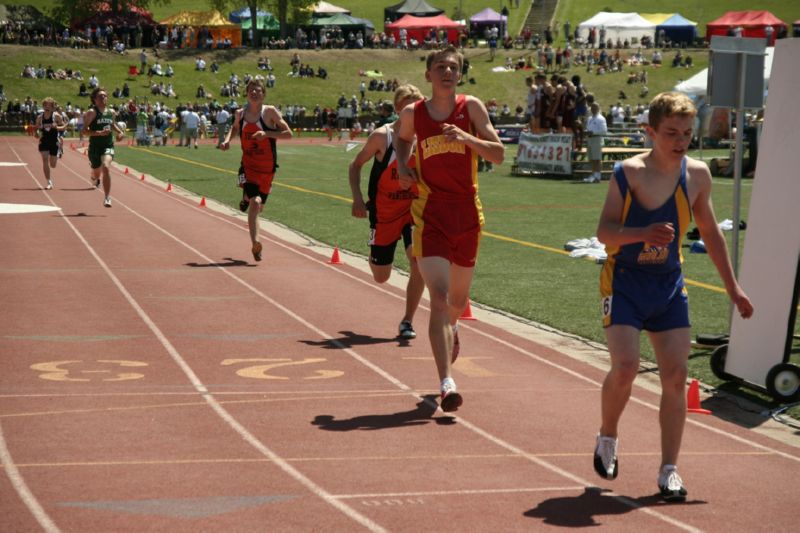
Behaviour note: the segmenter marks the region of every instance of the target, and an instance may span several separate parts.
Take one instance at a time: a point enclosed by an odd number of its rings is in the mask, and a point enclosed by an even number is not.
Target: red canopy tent
[[[406,15],[394,22],[385,26],[386,32],[394,35],[398,41],[400,29],[406,29],[409,40],[414,39],[421,43],[430,37],[430,33],[432,29],[438,30],[442,29],[446,30],[448,42],[457,43],[459,31],[466,27],[462,24],[455,22],[444,15],[439,15],[431,17],[416,17],[412,15]]]
[[[712,36],[717,35],[726,36],[730,30],[737,27],[742,27],[742,37],[747,37],[762,38],[766,37],[765,30],[766,26],[772,26],[773,30],[772,37],[772,41],[769,45],[774,45],[774,39],[780,34],[785,34],[787,28],[785,23],[768,11],[733,11],[727,13],[718,19],[707,24],[706,40],[710,40]]]

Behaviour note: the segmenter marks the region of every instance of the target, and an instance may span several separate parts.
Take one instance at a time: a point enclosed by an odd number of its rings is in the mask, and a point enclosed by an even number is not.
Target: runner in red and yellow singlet
[[[420,194],[412,204],[414,227],[412,251],[429,292],[431,303],[429,335],[441,385],[441,408],[445,411],[454,411],[462,404],[462,399],[451,376],[451,366],[459,349],[457,322],[467,305],[483,220],[478,194],[477,171],[477,156],[499,165],[504,159],[504,148],[490,121],[486,107],[475,97],[456,95],[456,89],[461,76],[463,57],[454,46],[428,54],[425,75],[432,87],[432,98],[404,108],[400,115],[400,126],[395,142],[400,183],[407,188],[416,183]],[[407,163],[415,137],[417,144],[416,168],[410,168]]]
[[[395,122],[380,127],[373,132],[349,166],[349,181],[353,198],[352,217],[361,218],[370,217],[370,238],[368,243],[370,247],[369,264],[376,282],[383,283],[390,278],[397,242],[402,239],[410,265],[410,275],[406,290],[406,309],[398,328],[400,338],[411,339],[417,337],[413,325],[413,318],[420,301],[425,286],[415,260],[411,255],[411,235],[412,231],[411,202],[417,195],[416,186],[405,188],[400,185],[397,170],[396,152],[392,141],[399,123]],[[419,89],[412,85],[402,85],[395,91],[394,104],[397,110],[424,98]],[[368,186],[368,203],[364,202],[360,185],[361,169],[372,157],[374,159]]]
[[[246,106],[236,112],[234,123],[220,147],[223,151],[229,149],[231,136],[239,134],[241,138],[242,158],[239,171],[238,184],[243,190],[243,198],[240,204],[240,209],[246,212],[249,208],[248,223],[252,246],[251,250],[255,261],[261,261],[262,244],[258,241],[259,227],[258,218],[270,193],[277,165],[276,139],[289,139],[293,136],[291,130],[275,106],[263,105],[266,89],[262,79],[253,79],[247,85],[246,90],[248,100]]]

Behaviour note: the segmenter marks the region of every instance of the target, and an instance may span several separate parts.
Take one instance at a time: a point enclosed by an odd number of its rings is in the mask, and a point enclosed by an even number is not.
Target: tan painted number
[[[121,372],[117,367],[146,367],[148,363],[126,360],[100,360],[94,361],[72,360],[39,363],[31,365],[31,369],[40,372],[39,378],[47,380],[58,381],[87,382],[99,379],[103,381],[122,381],[140,379],[145,375],[137,372]],[[114,365],[110,369],[105,365]],[[91,368],[96,365],[100,367]]]
[[[284,376],[274,375],[270,373],[271,370],[282,367],[315,364],[326,362],[326,358],[307,358],[297,361],[287,358],[272,358],[268,359],[258,358],[250,358],[246,359],[224,359],[221,364],[225,366],[236,365],[248,363],[266,363],[264,364],[253,364],[237,370],[236,374],[242,377],[256,379],[288,380],[291,378]],[[330,379],[339,377],[343,375],[344,371],[332,370],[318,369],[313,371],[316,375],[301,378],[307,380],[316,379]]]

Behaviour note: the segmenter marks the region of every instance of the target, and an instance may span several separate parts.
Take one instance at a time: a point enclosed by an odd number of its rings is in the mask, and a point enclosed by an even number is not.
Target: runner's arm
[[[273,106],[266,106],[264,113],[262,115],[266,123],[279,130],[266,132],[268,137],[272,137],[281,140],[287,140],[292,138],[293,136],[292,130],[283,118],[279,111]]]
[[[366,218],[366,207],[360,186],[361,176],[361,169],[370,159],[382,153],[386,143],[386,133],[383,127],[371,133],[365,144],[349,165],[348,176],[353,202],[351,213],[353,217],[360,218]]]
[[[413,183],[417,182],[418,178],[415,169],[407,167],[412,151],[415,137],[414,114],[414,104],[410,104],[400,112],[399,123],[399,127],[393,141],[396,152],[396,156],[399,182],[403,188],[409,189]]]
[[[461,142],[474,151],[482,158],[495,164],[501,164],[504,159],[504,147],[492,125],[487,111],[482,102],[475,97],[467,96],[467,104],[470,120],[476,135],[472,135],[451,124],[444,124],[442,131],[446,136],[447,140]]]
[[[705,165],[692,166],[691,177],[693,184],[697,189],[697,196],[692,206],[692,212],[709,256],[714,264],[725,287],[727,293],[743,318],[749,318],[753,312],[753,306],[736,279],[733,270],[729,257],[725,239],[717,223],[710,194],[711,190],[711,174]]]
[[[96,116],[96,112],[92,109],[87,111],[84,115],[83,122],[83,129],[80,134],[90,137],[101,135],[104,133],[102,132],[95,132],[90,129],[90,126]]]
[[[220,149],[224,150],[228,149],[230,145],[230,141],[232,137],[238,134],[241,113],[241,110],[236,110],[234,116],[234,121],[232,126],[228,130],[224,142],[220,145]]]
[[[607,246],[621,246],[640,242],[644,242],[657,246],[667,246],[674,238],[674,229],[670,223],[655,223],[643,228],[635,227],[625,227],[622,218],[624,202],[616,177],[612,175],[604,206],[601,212],[600,219],[596,233],[598,240]]]

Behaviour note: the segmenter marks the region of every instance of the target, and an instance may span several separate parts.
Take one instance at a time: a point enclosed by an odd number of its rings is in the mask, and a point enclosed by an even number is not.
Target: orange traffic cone
[[[167,184],[166,191],[167,192],[172,192],[173,188],[171,182]]]
[[[470,301],[468,298],[467,304],[460,318],[460,320],[476,320],[476,318],[472,316],[471,309]]]
[[[129,174],[129,169],[130,168],[126,167],[124,172],[126,175]]]
[[[199,207],[206,207],[206,201],[205,197],[202,197],[199,204]]]
[[[143,174],[141,174],[140,179],[140,181],[145,181],[145,175]]]
[[[691,413],[705,414],[710,415],[712,411],[701,408],[699,393],[699,383],[697,379],[693,379],[689,387],[687,395],[687,411]]]
[[[329,264],[341,264],[342,262],[341,263],[338,247],[335,247],[331,258],[329,262]]]

